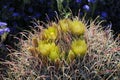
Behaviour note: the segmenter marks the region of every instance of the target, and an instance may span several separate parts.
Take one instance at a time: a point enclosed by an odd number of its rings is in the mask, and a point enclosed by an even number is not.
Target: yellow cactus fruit
[[[68,27],[67,19],[61,19],[63,20],[59,20],[59,24],[61,29],[63,32],[67,32],[69,30]]]
[[[38,42],[37,38],[33,38],[32,41],[33,48],[34,47],[38,47]]]
[[[78,56],[84,56],[87,50],[87,43],[86,45],[85,40],[74,40],[72,43],[71,47],[73,52]]]
[[[50,43],[46,43],[43,41],[39,41],[39,44],[37,49],[42,55],[43,56],[48,56],[51,48],[51,44]]]
[[[71,49],[68,54],[67,61],[71,62],[72,61],[75,59],[75,55],[73,51]]]
[[[60,56],[59,58],[59,50],[58,46],[53,46],[50,52],[49,57],[50,60],[53,61],[59,60]]]
[[[32,47],[29,47],[28,50],[31,54],[32,52],[32,56],[37,57],[38,57],[38,54],[36,48]]]
[[[49,57],[51,61],[57,61],[55,60],[59,59],[59,54],[56,52],[54,51],[50,53]]]
[[[85,26],[81,21],[77,20],[75,20],[67,22],[69,23],[69,30],[70,30],[72,34],[79,35],[84,34],[85,30]]]
[[[55,39],[57,38],[57,34],[58,35],[56,26],[52,25],[54,26],[49,26],[48,29],[45,29],[43,34],[46,39],[56,40]]]

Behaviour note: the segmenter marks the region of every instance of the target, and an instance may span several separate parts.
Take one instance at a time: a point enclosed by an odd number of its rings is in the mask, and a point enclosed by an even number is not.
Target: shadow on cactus
[[[20,40],[20,43],[21,51],[14,51],[16,52],[10,54],[11,61],[2,62],[2,64],[6,65],[8,67],[8,71],[6,72],[7,76],[7,79],[22,80],[30,79],[31,80],[40,80],[38,79],[45,80],[75,80],[93,80],[91,79],[98,80],[102,80],[100,79],[106,80],[110,80],[119,79],[120,69],[120,43],[117,38],[114,41],[113,37],[112,32],[109,28],[103,29],[99,22],[94,21],[90,23],[90,25],[85,24],[84,21],[79,20],[78,18],[74,18],[70,19],[71,18],[67,18],[63,19],[58,19],[58,22],[49,22],[49,24],[45,24],[46,28],[40,25],[37,25],[38,29],[38,30],[33,29],[33,33],[29,32],[29,35],[22,34],[28,39],[26,40]],[[4,79],[6,79],[6,76],[3,76]]]

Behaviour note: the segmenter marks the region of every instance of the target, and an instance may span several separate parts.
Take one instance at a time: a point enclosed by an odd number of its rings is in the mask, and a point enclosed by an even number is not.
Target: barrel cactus
[[[119,38],[114,39],[113,37],[112,30],[108,27],[104,29],[103,28],[100,24],[100,22],[96,23],[96,21],[94,21],[89,24],[85,24],[84,21],[77,19],[79,18],[75,18],[69,19],[71,18],[67,18],[63,19],[58,19],[58,21],[54,22],[49,22],[49,24],[44,25],[45,27],[41,25],[37,25],[38,30],[34,29],[33,31],[35,32],[29,32],[29,35],[25,36],[25,33],[23,37],[27,37],[27,40],[24,40],[20,39],[20,43],[18,47],[20,48],[20,51],[15,51],[9,55],[7,56],[10,56],[11,61],[6,61],[1,63],[7,66],[7,70],[5,74],[7,74],[7,76],[2,76],[3,79],[16,80],[28,80],[26,79],[33,80],[119,80],[120,72],[120,45]]]

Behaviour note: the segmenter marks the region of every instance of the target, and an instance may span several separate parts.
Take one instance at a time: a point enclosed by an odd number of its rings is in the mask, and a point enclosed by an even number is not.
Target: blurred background
[[[0,23],[0,36],[4,35],[3,34],[3,30],[2,26],[4,25],[8,29],[4,29],[4,32],[8,33],[7,37],[5,36],[2,38],[7,38],[0,44],[8,45],[12,46],[10,47],[15,47],[14,44],[14,42],[17,42],[13,37],[15,35],[24,30],[30,30],[30,27],[28,26],[34,26],[34,24],[32,24],[32,21],[34,21],[34,19],[46,22],[49,20],[54,20],[54,18],[56,15],[55,11],[57,12],[60,17],[64,17],[69,16],[71,10],[74,16],[80,15],[79,17],[81,18],[85,16],[85,19],[88,20],[93,20],[98,16],[99,16],[99,20],[105,20],[104,24],[103,22],[103,27],[108,26],[113,30],[115,36],[117,36],[120,32],[120,0],[0,0],[0,22],[4,22],[5,23]],[[1,49],[0,53],[2,51]],[[79,11],[80,9],[80,13]],[[14,35],[12,36],[10,35]],[[0,45],[2,46],[4,45]]]

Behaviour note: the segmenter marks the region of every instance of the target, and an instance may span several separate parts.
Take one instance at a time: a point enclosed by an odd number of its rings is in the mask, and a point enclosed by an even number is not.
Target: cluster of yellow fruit
[[[81,36],[83,36],[85,32],[85,25],[80,21],[76,19],[75,20],[67,19],[62,19],[57,23],[52,23],[52,25],[49,25],[48,28],[44,29],[39,33],[41,33],[40,36],[42,37],[38,38],[32,38],[32,43],[31,48],[30,46],[28,50],[34,55],[32,56],[39,57],[39,55],[43,57],[45,57],[49,60],[55,62],[56,60],[60,60],[63,59],[63,52],[64,52],[65,56],[64,54],[64,59],[70,62],[76,58],[77,57],[79,57],[84,56],[87,50],[87,45],[84,38],[81,38]],[[63,39],[63,38],[64,35],[62,34],[71,35],[71,40],[69,40],[70,46],[66,43],[64,43],[66,39]],[[66,51],[63,51],[63,49],[62,49],[64,45],[64,44],[69,46],[69,48],[68,50],[65,46],[64,48],[66,48]],[[61,43],[63,42],[63,44],[61,47]],[[68,38],[66,37],[64,37],[64,38]],[[76,37],[77,35],[77,39]]]

